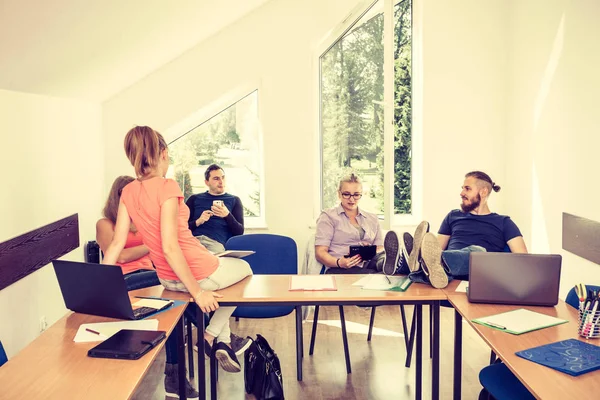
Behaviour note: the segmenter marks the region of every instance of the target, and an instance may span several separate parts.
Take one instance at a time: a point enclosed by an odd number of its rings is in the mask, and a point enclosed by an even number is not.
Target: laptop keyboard
[[[158,310],[154,308],[150,307],[140,307],[133,310],[134,318],[137,320],[145,318],[147,316],[157,312]]]

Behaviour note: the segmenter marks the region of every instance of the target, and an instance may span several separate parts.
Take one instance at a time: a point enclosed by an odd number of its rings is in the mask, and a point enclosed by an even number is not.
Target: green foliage
[[[383,213],[383,142],[384,138],[383,79],[384,50],[383,45],[383,14],[378,14],[367,20],[361,20],[321,58],[321,105],[323,170],[322,181],[324,207],[330,207],[337,202],[337,187],[340,177],[352,171],[363,178],[376,174],[371,181],[369,197],[377,198],[378,212]],[[396,213],[411,213],[411,150],[412,146],[411,125],[411,0],[405,0],[396,4],[394,14],[395,32],[394,64],[395,68],[394,91],[394,207]],[[356,167],[357,161],[368,160],[368,166]]]
[[[175,179],[183,193],[185,201],[193,194],[193,191],[191,183],[191,179],[188,171],[184,171],[178,170],[175,174]]]

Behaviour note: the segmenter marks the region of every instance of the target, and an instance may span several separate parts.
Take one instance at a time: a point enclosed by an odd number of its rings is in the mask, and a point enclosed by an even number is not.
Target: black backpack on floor
[[[257,337],[245,353],[244,375],[245,387],[247,394],[253,394],[259,400],[284,400],[283,383],[283,378],[279,359],[264,337],[258,334]]]

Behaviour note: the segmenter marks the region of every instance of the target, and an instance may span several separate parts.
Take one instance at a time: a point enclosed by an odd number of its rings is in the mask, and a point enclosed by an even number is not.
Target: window
[[[409,215],[414,213],[413,200],[414,177],[413,170],[412,93],[412,5],[410,0],[394,1],[392,13],[384,9],[384,0],[379,0],[368,5],[345,31],[319,57],[320,89],[320,114],[322,209],[338,204],[337,189],[340,178],[352,171],[363,180],[363,197],[361,207],[381,215]],[[389,36],[394,39],[385,41],[387,19],[393,19]],[[384,190],[387,181],[394,189]],[[390,128],[385,129],[388,120]],[[394,107],[384,107],[388,103]],[[389,96],[388,90],[394,94]]]
[[[168,145],[171,161],[168,177],[176,180],[183,192],[185,199],[194,194],[206,191],[204,172],[210,164],[216,163],[224,169],[226,178],[226,191],[239,197],[244,207],[244,217],[250,217],[264,218],[261,191],[261,150],[258,115],[258,90],[253,92],[179,136]]]

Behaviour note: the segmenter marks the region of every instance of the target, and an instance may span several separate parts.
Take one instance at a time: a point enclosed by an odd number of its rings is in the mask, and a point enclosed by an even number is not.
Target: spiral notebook
[[[569,339],[517,352],[516,355],[528,360],[554,369],[572,376],[577,376],[600,369],[600,346],[595,345],[574,339]]]

